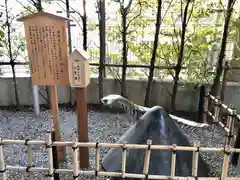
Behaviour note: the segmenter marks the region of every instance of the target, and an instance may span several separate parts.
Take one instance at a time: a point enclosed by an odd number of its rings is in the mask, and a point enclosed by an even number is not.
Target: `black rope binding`
[[[224,147],[224,154],[230,155],[232,153],[226,149],[228,149],[229,148]]]
[[[75,179],[79,177],[79,175],[75,176],[73,175],[74,180]]]
[[[197,147],[196,153],[197,152],[199,152],[200,148],[201,147]]]
[[[26,139],[24,145],[26,145],[27,147],[29,139]]]
[[[123,146],[122,147],[122,151],[125,151],[127,148]]]
[[[98,175],[98,170],[96,170],[95,173],[95,177],[99,176]]]
[[[0,171],[0,173],[2,173],[6,172],[6,167],[5,169]]]
[[[74,152],[78,147],[77,145],[76,147],[72,147],[73,151]]]
[[[145,174],[145,180],[148,180],[148,174]]]
[[[46,177],[54,177],[54,174],[56,174],[56,170],[55,168],[52,174],[47,174]]]
[[[53,146],[54,142],[53,142],[49,145],[46,144],[46,148],[51,148]]]
[[[95,147],[96,149],[99,148],[99,142],[96,142],[96,146]]]
[[[148,150],[151,150],[151,144],[148,144]]]
[[[198,176],[194,176],[194,179],[197,180],[198,180]]]
[[[34,167],[30,165],[28,165],[26,169],[27,174],[28,173],[30,168]]]

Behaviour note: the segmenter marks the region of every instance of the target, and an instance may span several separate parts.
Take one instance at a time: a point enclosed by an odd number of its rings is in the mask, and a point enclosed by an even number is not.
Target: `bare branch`
[[[126,27],[126,29],[128,29],[131,23],[132,22],[137,18],[140,16],[141,16],[142,12],[142,6],[140,2],[138,3],[140,8],[139,11],[140,12],[136,15],[130,20],[129,21]]]
[[[31,13],[34,13],[31,9],[26,6],[21,2],[18,0],[16,0],[24,9]]]

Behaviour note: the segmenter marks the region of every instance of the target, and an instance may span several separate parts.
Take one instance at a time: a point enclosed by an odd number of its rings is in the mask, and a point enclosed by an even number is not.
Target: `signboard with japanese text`
[[[62,17],[56,16],[48,13],[42,12],[38,12],[25,17],[18,19],[24,22],[25,33],[27,45],[28,54],[30,65],[33,85],[52,85],[56,86],[69,84],[68,71],[68,47],[67,49],[66,21],[67,19]]]

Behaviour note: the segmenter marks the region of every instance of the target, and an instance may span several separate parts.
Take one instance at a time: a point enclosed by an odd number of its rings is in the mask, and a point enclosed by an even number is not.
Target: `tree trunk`
[[[162,0],[158,0],[158,4],[156,20],[156,28],[154,42],[153,48],[151,61],[150,64],[150,70],[148,78],[148,82],[146,90],[145,100],[144,105],[146,106],[150,106],[150,97],[152,85],[153,79],[154,68],[155,64],[157,48],[158,48],[158,43],[160,28],[161,12]]]
[[[103,75],[104,65],[106,49],[105,38],[105,0],[99,0],[99,29],[100,47],[100,52],[99,69],[99,102],[103,96]]]
[[[218,60],[217,68],[216,73],[213,84],[211,88],[211,93],[213,96],[217,96],[219,95],[220,87],[220,81],[223,71],[224,67],[223,66],[223,62],[224,62],[226,46],[228,37],[228,33],[229,25],[233,9],[233,7],[236,1],[234,0],[228,0],[227,10],[226,11],[226,15],[223,32],[222,37],[221,47]]]
[[[71,30],[70,21],[67,21],[68,38],[68,51],[70,55],[72,52],[72,45],[71,34]],[[69,0],[66,0],[66,12],[67,18],[70,18],[70,9]],[[69,86],[69,103],[71,106],[72,102],[72,88],[73,87]]]
[[[86,8],[86,0],[83,0],[83,14],[82,18],[83,30],[83,48],[86,52],[87,50],[87,23]]]
[[[12,50],[11,33],[11,24],[9,22],[8,8],[7,1],[9,0],[5,0],[5,9],[6,17],[7,33],[8,49],[8,53],[10,60],[10,62],[13,74],[13,80],[14,86],[15,98],[17,110],[19,110],[20,106],[19,98],[18,94],[16,78],[15,68],[14,66],[14,62]]]
[[[126,40],[127,32],[127,15],[125,10],[122,10],[122,34],[121,32],[122,38],[122,46],[123,44],[122,51],[122,72],[121,89],[121,96],[126,97],[127,97],[126,92],[126,77],[127,61],[127,38]]]
[[[183,55],[184,57],[183,51],[184,53],[185,36],[187,24],[187,22],[188,8],[191,1],[192,0],[188,0],[186,3],[184,10],[182,25],[181,40],[181,42],[179,48],[177,64],[175,70],[174,82],[173,87],[172,93],[171,106],[171,111],[174,112],[176,111],[176,107],[175,105],[177,93],[178,89],[179,77],[181,71],[183,59],[184,59]]]

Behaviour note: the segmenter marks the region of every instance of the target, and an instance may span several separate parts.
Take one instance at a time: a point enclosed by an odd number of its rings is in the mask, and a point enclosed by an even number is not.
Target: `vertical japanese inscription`
[[[62,85],[68,83],[67,64],[67,44],[65,25],[61,23],[56,22],[56,24],[52,24],[52,22],[43,24],[41,23],[32,24],[30,22],[27,26],[28,40],[27,38],[29,55],[30,65],[32,76],[33,84],[44,85]]]
[[[34,45],[35,52],[33,52],[37,55],[36,58],[36,64],[37,70],[36,68],[37,72],[36,70],[37,76],[37,77],[40,81],[41,77],[40,65],[41,63],[41,56],[39,56],[41,44],[39,43],[40,37],[39,32],[40,34],[39,29],[39,28],[36,24],[35,26],[35,47]]]

